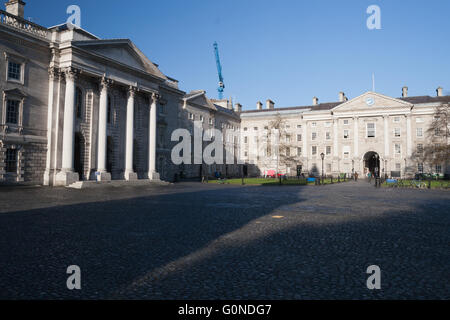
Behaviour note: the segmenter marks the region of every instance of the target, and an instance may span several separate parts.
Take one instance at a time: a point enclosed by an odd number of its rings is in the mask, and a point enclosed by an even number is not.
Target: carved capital
[[[54,67],[50,67],[49,69],[48,67],[48,72],[50,81],[54,80],[58,80],[60,76],[60,72],[59,68]]]
[[[109,79],[104,76],[103,76],[100,81],[100,91],[104,90],[105,89],[109,89],[113,83],[113,80]]]
[[[133,98],[135,97],[136,93],[138,90],[138,88],[134,86],[129,86],[128,89],[128,97]]]
[[[79,71],[77,69],[70,67],[65,69],[64,68],[63,72],[65,76],[66,80],[70,80],[74,81],[76,80],[79,73]]]

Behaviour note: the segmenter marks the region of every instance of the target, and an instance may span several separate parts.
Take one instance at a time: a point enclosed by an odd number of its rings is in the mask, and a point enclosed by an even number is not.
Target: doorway
[[[380,158],[378,154],[378,153],[371,151],[367,152],[364,156],[364,165],[367,171],[371,173],[374,176],[378,176],[380,172]]]
[[[76,131],[75,135],[74,144],[74,172],[78,173],[79,175],[79,179],[82,180],[84,179],[84,162],[83,155],[84,139],[81,133]]]

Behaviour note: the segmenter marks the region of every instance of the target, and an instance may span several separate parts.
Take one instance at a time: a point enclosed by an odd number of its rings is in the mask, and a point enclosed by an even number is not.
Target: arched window
[[[81,89],[77,87],[75,91],[75,103],[76,117],[80,119],[82,118],[83,97],[83,94]]]

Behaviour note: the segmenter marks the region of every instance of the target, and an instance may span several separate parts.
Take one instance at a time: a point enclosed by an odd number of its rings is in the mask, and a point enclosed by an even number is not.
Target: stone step
[[[131,181],[123,180],[99,181],[79,181],[71,184],[66,187],[69,188],[78,189],[95,188],[110,186],[118,187],[125,186],[134,186],[157,185],[170,185],[171,183],[159,180],[139,179],[141,180],[129,180]]]

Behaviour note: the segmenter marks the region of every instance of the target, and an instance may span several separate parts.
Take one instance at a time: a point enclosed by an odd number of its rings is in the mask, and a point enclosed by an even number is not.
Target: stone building
[[[165,75],[128,39],[103,40],[80,28],[66,24],[45,28],[24,19],[24,1],[10,0],[5,11],[0,11],[0,49],[1,53],[0,88],[2,92],[0,151],[0,180],[4,182],[33,182],[48,185],[68,185],[78,180],[145,179],[172,179],[177,169],[170,161],[170,151],[172,147],[170,132],[179,127],[179,113],[184,92],[178,89],[177,81]]]
[[[240,104],[236,104],[233,110],[232,100],[218,100],[210,99],[206,96],[206,92],[201,90],[196,90],[186,94],[183,100],[183,109],[180,115],[180,127],[188,129],[192,137],[194,133],[194,123],[199,122],[205,134],[208,129],[214,128],[221,131],[222,135],[223,147],[222,151],[224,155],[228,152],[233,156],[233,164],[227,164],[224,156],[223,163],[208,165],[204,163],[200,164],[194,164],[193,154],[191,161],[192,165],[188,166],[183,166],[183,173],[186,178],[196,178],[207,175],[213,176],[214,172],[219,172],[224,176],[232,177],[241,175],[240,167],[236,164],[239,156],[239,141],[240,119],[239,114],[243,108]],[[202,150],[204,150],[209,141],[203,141]]]
[[[355,172],[365,174],[379,168],[381,174],[391,176],[410,176],[418,172],[450,173],[449,163],[440,163],[428,168],[413,156],[416,150],[421,150],[432,141],[426,134],[435,114],[435,108],[440,105],[450,103],[450,96],[443,96],[442,88],[438,88],[436,97],[424,96],[408,97],[408,88],[404,86],[401,98],[393,98],[374,92],[367,92],[349,101],[341,91],[338,102],[320,103],[315,96],[312,105],[286,108],[274,108],[274,101],[268,100],[263,110],[261,101],[257,103],[256,110],[244,111],[240,114],[242,139],[241,152],[246,163],[253,164],[263,174],[269,170],[276,170],[278,165],[279,172],[294,176],[299,172],[311,175],[316,175],[322,173],[322,163],[321,154],[324,153],[323,168],[324,174],[336,176],[341,173],[351,174]],[[281,117],[286,134],[280,137],[280,143],[285,143],[292,160],[277,164],[277,153],[269,155],[258,145],[264,141],[268,144],[266,137],[271,129],[270,123],[276,117]],[[448,138],[442,137],[440,143],[449,145]],[[254,172],[249,174],[259,174]]]

